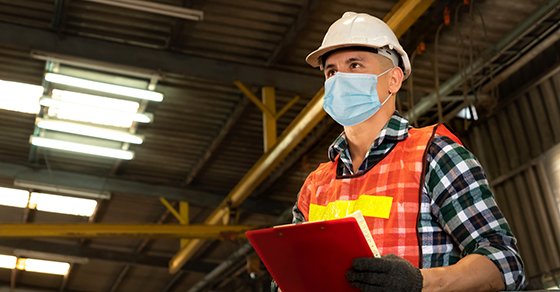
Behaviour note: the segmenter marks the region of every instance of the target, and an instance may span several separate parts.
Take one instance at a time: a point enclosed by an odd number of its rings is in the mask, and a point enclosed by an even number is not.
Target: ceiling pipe
[[[252,247],[248,242],[236,251],[217,267],[209,273],[205,275],[203,279],[197,283],[186,292],[193,292],[202,291],[206,285],[218,277],[229,268],[242,260],[244,260],[246,255],[253,251]]]
[[[440,86],[439,91],[439,96],[444,96],[448,95],[463,82],[464,78],[474,75],[485,67],[485,65],[492,61],[509,47],[522,35],[546,16],[555,13],[558,8],[560,0],[550,0],[539,7],[538,10],[527,18],[519,25],[493,46],[486,49],[481,55],[481,57],[467,67],[462,71],[457,73]],[[436,105],[438,92],[434,92],[423,98],[410,110],[405,115],[411,124]]]
[[[541,54],[544,51],[557,42],[560,38],[560,29],[556,29],[554,32],[520,58],[513,64],[507,68],[494,78],[488,83],[481,88],[481,92],[487,93],[497,86],[525,65]]]

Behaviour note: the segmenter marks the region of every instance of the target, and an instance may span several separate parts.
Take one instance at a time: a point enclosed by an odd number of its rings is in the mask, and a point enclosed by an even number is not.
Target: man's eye
[[[357,63],[352,63],[350,66],[350,68],[354,69],[357,68],[361,67],[361,64]]]
[[[327,72],[326,76],[329,77],[333,76],[336,72],[336,70],[331,70],[327,71]]]

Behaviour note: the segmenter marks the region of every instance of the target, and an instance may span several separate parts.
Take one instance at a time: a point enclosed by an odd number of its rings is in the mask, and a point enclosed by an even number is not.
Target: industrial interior
[[[327,159],[327,147],[343,130],[322,109],[324,74],[305,63],[305,56],[319,46],[328,27],[346,11],[365,12],[385,20],[394,31],[412,61],[412,74],[398,94],[397,109],[417,128],[444,121],[482,162],[500,208],[515,233],[531,290],[560,288],[560,0],[240,0],[0,0],[0,248],[0,291],[269,291],[270,276],[242,234],[246,230],[291,222],[291,209],[306,175]]]

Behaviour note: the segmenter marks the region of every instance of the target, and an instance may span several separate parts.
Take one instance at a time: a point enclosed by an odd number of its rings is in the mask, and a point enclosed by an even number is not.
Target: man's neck
[[[371,146],[381,131],[390,119],[394,111],[395,110],[389,110],[383,111],[383,109],[362,123],[353,126],[345,127],[344,129],[348,144],[352,160],[353,172],[357,172]]]

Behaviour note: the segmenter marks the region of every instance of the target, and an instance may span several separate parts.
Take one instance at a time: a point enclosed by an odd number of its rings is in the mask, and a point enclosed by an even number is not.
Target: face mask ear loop
[[[392,67],[383,72],[377,75],[377,77],[380,77],[384,75],[391,70],[396,68],[397,67]]]
[[[391,67],[393,68],[390,68],[383,72],[377,75],[378,78],[383,75],[385,74],[396,67]],[[382,102],[380,107],[384,107],[382,106],[386,103],[393,93],[389,93],[389,94],[386,99]]]
[[[384,107],[382,106],[389,100],[393,93],[389,93],[389,94],[383,102],[382,102],[380,107]]]

